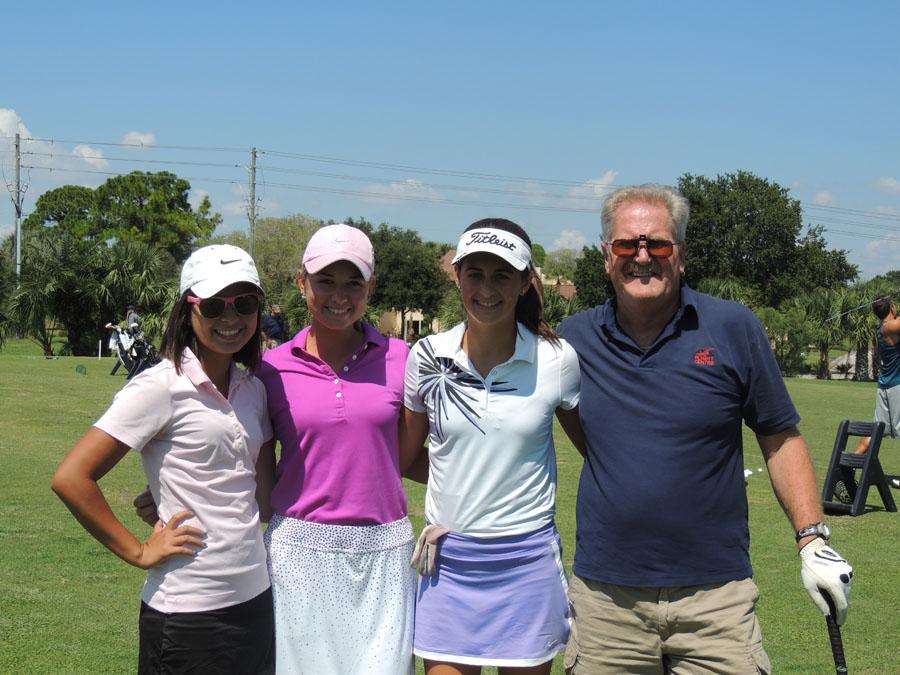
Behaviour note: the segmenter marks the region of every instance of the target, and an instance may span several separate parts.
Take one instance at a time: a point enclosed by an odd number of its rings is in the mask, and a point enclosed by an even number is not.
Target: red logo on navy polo
[[[704,366],[711,366],[715,365],[714,348],[711,347],[697,351],[694,356],[694,364]]]

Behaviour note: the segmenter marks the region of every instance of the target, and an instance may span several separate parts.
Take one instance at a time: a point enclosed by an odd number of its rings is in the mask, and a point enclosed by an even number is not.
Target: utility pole
[[[14,200],[15,220],[16,260],[16,278],[17,290],[20,286],[21,276],[21,225],[22,199],[20,177],[20,166],[21,162],[20,151],[20,135],[17,131],[15,135],[15,195]]]
[[[254,235],[256,216],[256,199],[255,195],[256,181],[256,168],[257,150],[254,146],[251,150],[250,178],[249,193],[248,216],[250,229],[249,244],[249,252],[252,258],[254,250]]]

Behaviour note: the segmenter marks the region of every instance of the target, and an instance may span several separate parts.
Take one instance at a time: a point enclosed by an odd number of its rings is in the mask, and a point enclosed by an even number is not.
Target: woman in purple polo
[[[266,535],[276,617],[276,660],[278,673],[394,675],[413,672],[412,641],[416,573],[408,567],[414,539],[399,469],[398,423],[403,404],[404,371],[409,348],[401,340],[385,337],[362,320],[375,285],[373,248],[363,231],[343,224],[322,227],[311,237],[305,252],[298,282],[310,309],[312,324],[282,346],[266,352],[258,375],[265,384],[274,431],[282,449],[275,472],[259,475],[262,496],[271,489],[272,518]]]

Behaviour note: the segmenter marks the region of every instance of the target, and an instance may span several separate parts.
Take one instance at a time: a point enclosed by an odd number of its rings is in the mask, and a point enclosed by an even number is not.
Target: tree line
[[[92,354],[106,322],[120,317],[129,301],[142,307],[147,332],[156,337],[176,297],[179,266],[192,250],[209,243],[231,243],[251,250],[247,232],[215,233],[222,220],[206,197],[195,209],[188,200],[190,183],[170,172],[136,172],[111,178],[96,188],[69,185],[43,193],[23,223],[23,262],[20,288],[15,286],[12,236],[0,245],[0,341],[12,334],[25,335],[39,343],[45,353]],[[827,248],[821,226],[803,227],[800,203],[775,182],[741,171],[712,178],[684,173],[676,184],[692,205],[687,235],[687,282],[699,290],[749,305],[762,320],[784,373],[802,372],[810,346],[818,353],[816,375],[830,378],[829,351],[849,344],[857,350],[854,377],[863,378],[868,371],[867,353],[874,334],[874,317],[866,308],[844,314],[847,310],[898,288],[900,271],[859,284],[857,267],[848,262],[846,251]],[[383,310],[422,311],[428,324],[435,317],[445,326],[461,318],[462,310],[455,290],[439,264],[451,246],[422,240],[416,231],[352,218],[345,221],[366,231],[375,246],[377,286],[369,308],[374,320]],[[295,281],[302,253],[311,234],[325,222],[302,215],[258,219],[253,234],[252,248],[270,304],[281,304],[294,330],[309,320]],[[596,246],[547,252],[537,244],[533,256],[547,277],[574,281],[578,295],[567,301],[547,285],[545,310],[552,325],[574,312],[605,301],[612,292],[604,271],[602,250]]]

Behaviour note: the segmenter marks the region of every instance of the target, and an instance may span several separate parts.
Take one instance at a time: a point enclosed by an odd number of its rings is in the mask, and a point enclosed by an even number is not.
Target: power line
[[[830,218],[828,219],[819,219],[815,222],[826,224],[830,224],[856,226],[871,229],[900,233],[900,225],[892,225],[884,223],[867,223],[859,221],[847,220],[836,218]]]
[[[263,180],[256,184],[268,188],[339,195],[355,197],[445,205],[502,208],[532,211],[596,214],[598,208],[585,208],[532,204],[522,204],[418,195],[405,195],[375,190],[352,190],[313,185],[304,185]],[[119,172],[58,167],[23,165],[27,169],[112,176],[123,175]],[[894,241],[894,237],[861,232],[827,228],[828,233]],[[244,181],[235,179],[194,176],[180,176],[186,180],[219,183],[243,185]],[[885,226],[878,224],[869,224],[856,221],[839,221],[838,224],[880,229]],[[480,191],[504,194],[519,194],[530,197],[530,193],[507,190],[483,189]],[[591,197],[575,197],[557,194],[552,196],[559,198],[591,200]],[[432,186],[423,182],[422,187],[427,188]],[[270,172],[277,167],[267,167]],[[473,189],[459,187],[453,189]],[[541,197],[551,197],[546,194]],[[338,174],[330,177],[342,176]]]
[[[98,170],[80,169],[26,165],[22,165],[22,168],[52,172],[84,173],[111,176],[119,176],[126,175],[119,172],[102,171]],[[243,182],[233,179],[205,177],[187,176],[177,176],[190,181],[199,181],[221,183],[231,184],[236,183],[240,184]]]
[[[424,203],[507,208],[561,212],[587,213],[596,214],[597,209],[581,209],[577,208],[501,203],[420,196],[404,195],[374,191],[366,191],[346,190],[335,188],[277,183],[267,181],[259,184],[269,187],[302,191],[307,191],[382,199],[424,202]]]
[[[279,157],[298,159],[309,161],[394,170],[409,171],[431,174],[494,180],[509,182],[524,182],[565,186],[581,187],[592,184],[590,181],[573,181],[557,179],[537,178],[467,171],[431,168],[408,165],[366,161],[296,153],[291,153],[267,150],[260,150],[261,153]],[[618,187],[615,183],[603,184],[608,187]]]
[[[863,210],[840,207],[828,206],[805,203],[801,202],[804,208],[811,209],[832,211],[850,214],[855,214],[862,215],[873,218],[893,220],[900,222],[900,215],[881,213]]]
[[[258,185],[279,189],[283,189],[331,194],[335,194],[392,200],[411,201],[438,204],[508,208],[532,210],[584,213],[596,213],[596,209],[579,209],[575,208],[486,202],[470,200],[460,200],[396,194],[374,191],[364,191],[344,190],[319,186],[315,186],[275,183],[268,181],[259,181]],[[23,168],[53,172],[57,171],[64,172],[111,176],[119,176],[124,174],[115,172],[96,170],[78,169],[22,165]],[[188,176],[179,176],[187,180],[243,185],[243,181],[219,178]]]
[[[35,137],[22,137],[21,141],[55,143],[71,143],[75,144],[120,147],[124,147],[144,150],[165,149],[188,151],[231,152],[247,154],[250,148],[221,147],[209,146],[192,146],[149,144],[142,144],[115,142],[80,140],[45,138]],[[6,140],[12,138],[3,136],[2,139]]]
[[[171,165],[194,166],[233,168],[245,168],[240,164],[233,164],[206,162],[200,162],[177,160],[159,160],[130,158],[108,157],[104,156],[95,158],[98,161],[116,161],[136,163],[166,164]],[[84,158],[67,154],[65,155],[51,153],[31,152],[21,152],[22,155],[40,156],[52,158],[61,157],[84,159]]]
[[[410,172],[504,182],[522,182],[534,185],[551,185],[584,188],[616,188],[618,184],[519,176],[351,159],[347,158],[270,150],[257,151],[275,157],[348,166],[355,166],[402,172]],[[473,199],[454,199],[437,196],[399,194],[374,190],[350,190],[320,186],[261,181],[259,185],[273,188],[420,203],[478,206],[578,213],[594,213],[600,207],[583,208],[554,205],[500,203]],[[849,208],[801,202],[806,220],[827,226],[834,225],[871,230],[893,232],[892,223],[900,223],[900,216]],[[570,200],[590,204],[601,200],[603,196],[587,194],[567,194],[492,187],[420,182],[416,186],[426,189],[463,191],[550,200]],[[28,137],[20,140],[49,143],[72,143],[151,150],[162,149],[201,152],[249,152],[242,148],[213,146],[161,145]],[[316,171],[278,166],[261,165],[257,169],[277,173],[314,176],[336,180],[382,182],[385,178]],[[217,168],[245,168],[245,164],[99,156],[96,160],[179,166],[197,166]],[[25,166],[29,169],[105,175],[122,175],[116,172],[56,167]],[[882,237],[862,232],[826,228],[827,232],[878,239]],[[184,177],[190,180],[242,184],[242,181],[205,177]],[[54,158],[58,154],[26,150],[23,154]],[[843,215],[874,220],[879,222],[866,222],[835,217]],[[808,212],[817,210],[822,215],[815,215]]]
[[[450,190],[483,192],[495,194],[506,194],[537,198],[552,198],[597,201],[601,200],[603,196],[580,195],[546,192],[539,193],[526,190],[514,190],[498,188],[489,188],[481,186],[462,185],[420,182],[419,185],[424,188],[446,189]],[[297,175],[305,175],[346,180],[381,182],[385,179],[376,177],[321,172],[265,165],[257,167],[275,173],[283,173]],[[614,187],[613,184],[603,183],[591,183],[590,186],[599,188]],[[581,183],[579,187],[583,187],[587,184]]]
[[[866,233],[841,230],[829,230],[829,234],[842,234],[857,237],[900,243],[900,236],[883,235],[879,235]]]

